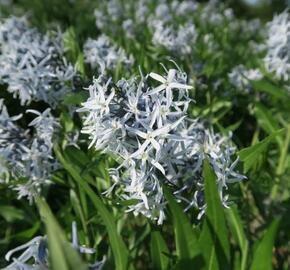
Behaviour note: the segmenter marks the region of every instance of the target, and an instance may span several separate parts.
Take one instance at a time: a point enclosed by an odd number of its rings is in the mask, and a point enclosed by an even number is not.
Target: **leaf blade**
[[[204,163],[203,173],[205,189],[205,198],[207,205],[203,227],[199,241],[206,263],[206,269],[229,269],[230,250],[227,233],[227,229],[224,214],[223,208],[218,192],[214,173],[207,159],[206,159]]]
[[[82,270],[86,270],[88,269],[85,264],[81,260],[79,255],[76,250],[74,250],[66,240],[65,236],[56,219],[55,218],[46,202],[42,199],[36,196],[36,203],[38,207],[43,220],[46,226],[48,240],[49,256],[50,266],[52,270],[57,270],[61,269],[66,270],[77,269]]]
[[[169,251],[167,246],[162,236],[159,231],[153,231],[151,234],[151,238],[150,245],[151,255],[153,266],[154,269],[159,270],[164,270],[168,269],[169,262],[169,258],[165,255],[163,254],[169,254]]]
[[[198,242],[196,237],[193,232],[193,230],[188,219],[181,208],[170,193],[168,189],[164,187],[165,196],[169,204],[170,209],[172,213],[175,237],[176,249],[178,258],[182,260],[187,260],[193,258],[199,254],[198,246]]]
[[[258,246],[254,254],[253,260],[251,265],[250,270],[271,270],[273,269],[272,264],[272,251],[275,239],[276,232],[277,232],[280,221],[280,218],[276,218],[270,225],[264,236]]]
[[[280,133],[284,131],[284,129],[282,129],[278,131],[273,133],[261,141],[251,146],[245,148],[239,151],[238,154],[240,158],[240,160],[244,162],[244,171],[246,172],[256,164],[258,159],[262,153],[266,150],[269,144],[277,135],[282,134]]]
[[[102,201],[99,197],[83,179],[79,174],[77,170],[68,162],[67,163],[65,158],[62,154],[57,146],[55,146],[54,150],[59,160],[65,169],[70,173],[73,178],[83,189],[91,200],[93,204],[98,211],[108,231],[108,234],[115,260],[116,269],[123,270],[128,269],[129,253],[126,246],[121,237],[117,232],[117,228],[114,222],[114,218],[108,210]]]

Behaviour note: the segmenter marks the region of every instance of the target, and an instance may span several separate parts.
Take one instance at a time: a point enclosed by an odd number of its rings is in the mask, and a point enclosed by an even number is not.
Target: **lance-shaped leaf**
[[[153,267],[154,269],[159,270],[164,270],[168,269],[169,261],[169,257],[165,254],[169,254],[169,251],[165,242],[162,236],[159,231],[156,230],[151,232],[151,240],[150,244],[151,248],[151,256]]]
[[[58,269],[67,270],[86,270],[88,269],[81,259],[77,252],[66,239],[64,234],[58,223],[46,202],[37,196],[36,201],[43,220],[45,222],[48,240],[49,256],[50,265],[50,269],[55,270],[60,270]]]
[[[272,270],[273,268],[272,263],[273,253],[273,249],[275,238],[280,221],[279,217],[272,222],[261,241],[257,247],[256,252],[255,250],[254,255],[250,270]]]
[[[94,206],[97,210],[101,217],[107,229],[110,242],[114,256],[116,269],[121,270],[127,270],[129,266],[129,253],[126,246],[123,241],[121,237],[118,233],[114,216],[112,215],[104,204],[102,200],[93,190],[85,180],[79,173],[75,166],[68,162],[64,155],[62,154],[57,146],[55,146],[54,149],[58,159],[63,166],[86,193],[91,200]]]
[[[207,206],[205,214],[203,226],[200,238],[199,239],[199,243],[201,247],[206,264],[206,269],[210,270],[223,269],[229,269],[230,249],[228,240],[228,236],[224,213],[224,211],[219,194],[218,193],[215,175],[207,159],[204,163],[203,171],[205,194],[205,198]]]
[[[175,238],[176,250],[178,259],[183,261],[184,268],[187,263],[189,267],[192,263],[192,259],[200,253],[198,245],[198,241],[196,236],[190,223],[187,217],[170,192],[167,187],[163,187],[165,194],[167,200],[172,214],[174,230]]]
[[[238,213],[236,205],[234,205],[225,211],[227,219],[229,222],[232,233],[236,241],[239,245],[241,250],[241,265],[240,269],[242,270],[246,270],[247,263],[248,249],[248,241],[245,234],[243,227],[243,225]]]
[[[278,135],[285,130],[283,129],[280,130],[270,135],[261,141],[249,147],[243,149],[237,154],[239,154],[240,160],[244,162],[244,171],[246,172],[251,168],[256,165],[257,162],[259,158],[266,150],[271,141]]]

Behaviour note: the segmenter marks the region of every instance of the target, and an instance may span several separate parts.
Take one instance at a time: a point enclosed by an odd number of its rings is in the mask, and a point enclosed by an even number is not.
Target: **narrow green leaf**
[[[275,119],[274,118],[270,111],[265,107],[261,104],[260,103],[256,104],[254,111],[256,117],[259,124],[269,135],[275,133],[280,128],[278,124],[277,125],[277,120]],[[282,144],[282,140],[280,136],[277,136],[276,139],[280,146]]]
[[[78,59],[77,60],[80,51],[78,42],[77,41],[76,35],[74,27],[69,27],[65,32],[63,36],[63,44],[65,51],[68,56],[69,60],[74,63],[76,63]]]
[[[84,57],[83,53],[80,52],[78,55],[76,63],[76,68],[80,73],[83,79],[85,76],[85,72]]]
[[[278,175],[282,175],[285,171],[288,166],[290,166],[290,164],[289,160],[286,159],[289,158],[289,154],[290,136],[290,125],[289,123],[286,129],[286,135],[281,145],[282,146],[281,149],[280,154],[279,161],[277,169],[277,173]]]
[[[60,122],[63,127],[66,133],[67,132],[71,132],[73,130],[74,124],[72,119],[68,112],[62,112],[60,116]]]
[[[230,251],[228,239],[227,229],[225,220],[223,207],[221,203],[220,197],[217,189],[216,178],[214,173],[207,159],[206,161],[205,159],[203,171],[205,194],[205,198],[207,205],[203,227],[199,241],[205,260],[206,264],[206,269],[229,269],[229,265]]]
[[[83,92],[74,93],[70,93],[65,96],[63,102],[61,102],[65,105],[79,105],[83,102],[88,98],[88,94],[86,92],[82,91]]]
[[[0,208],[0,216],[1,216],[8,222],[12,222],[16,220],[23,220],[25,216],[25,212],[20,209],[16,208],[12,206],[6,205],[1,205]]]
[[[275,132],[275,131],[279,129],[279,127],[276,120],[275,120],[270,112],[261,104],[259,103],[255,105],[254,112],[258,121],[260,126],[269,134],[271,134]]]
[[[238,213],[237,208],[235,205],[233,205],[228,209],[226,209],[225,213],[230,225],[231,225],[233,234],[241,249],[242,249],[245,247],[247,239],[246,239],[241,220]]]
[[[265,80],[260,80],[258,81],[252,81],[252,85],[255,90],[260,92],[264,92],[269,94],[279,99],[283,99],[287,98],[287,90],[286,90],[283,88],[275,85]]]
[[[182,260],[185,259],[190,259],[199,254],[198,242],[196,237],[193,231],[193,229],[187,217],[180,206],[176,201],[170,192],[166,187],[163,187],[166,198],[169,204],[173,219],[174,230],[175,236],[176,249],[178,258]]]
[[[98,211],[107,229],[111,245],[115,260],[116,269],[120,270],[124,269],[128,269],[129,253],[120,235],[118,234],[116,224],[113,216],[108,210],[99,196],[95,193],[84,179],[80,175],[73,165],[71,163],[67,162],[65,158],[61,153],[58,147],[55,145],[54,150],[58,159],[65,169],[70,173],[73,178],[87,194]]]
[[[77,165],[77,166],[81,168],[87,166],[90,162],[90,160],[88,156],[82,151],[73,146],[69,146],[65,148],[64,153],[69,159],[72,163]]]
[[[151,240],[150,244],[151,248],[151,256],[153,265],[153,269],[160,270],[164,270],[168,269],[169,259],[165,254],[169,254],[169,251],[163,238],[161,234],[157,231],[152,231],[151,234]]]
[[[34,236],[35,236],[38,231],[39,231],[41,224],[40,220],[39,222],[35,222],[31,228],[25,230],[18,233],[12,235],[11,238],[12,239],[17,239],[17,241],[21,241],[30,239]]]
[[[282,129],[270,135],[261,141],[249,147],[240,150],[238,154],[240,158],[240,160],[244,162],[244,171],[246,172],[251,168],[256,165],[257,162],[259,158],[266,150],[269,144],[277,135],[282,134],[280,133],[284,131],[284,129]]]
[[[86,270],[88,269],[82,261],[79,255],[76,250],[74,250],[66,240],[65,236],[63,232],[51,211],[49,207],[43,199],[36,197],[36,202],[43,220],[45,222],[48,240],[50,267],[53,270],[60,270],[58,269],[67,270]]]
[[[253,260],[251,265],[250,270],[269,270],[273,269],[272,264],[273,253],[272,252],[274,244],[275,238],[277,232],[278,226],[280,222],[280,218],[277,218],[272,222],[261,241],[258,246],[254,254]]]
[[[81,221],[84,229],[86,232],[86,222],[83,211],[81,205],[81,204],[77,195],[73,189],[71,189],[70,192],[70,196],[71,204],[74,210],[74,211]]]
[[[238,208],[234,205],[225,211],[227,219],[228,220],[234,237],[237,243],[239,244],[241,251],[242,256],[241,261],[241,265],[240,269],[242,270],[246,270],[246,266],[248,253],[248,241],[245,234],[241,220],[238,213],[237,209]]]

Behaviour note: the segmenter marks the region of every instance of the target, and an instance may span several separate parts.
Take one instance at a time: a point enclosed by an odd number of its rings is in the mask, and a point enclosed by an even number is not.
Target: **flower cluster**
[[[239,90],[249,93],[252,89],[250,81],[254,80],[260,80],[263,78],[263,74],[261,73],[259,69],[249,69],[247,70],[243,65],[239,65],[234,68],[233,69],[228,75],[230,83],[234,86]]]
[[[29,137],[28,132],[17,126],[16,121],[22,117],[22,115],[15,116],[11,117],[9,115],[3,99],[0,99],[0,150],[1,148],[0,155],[1,169],[0,172],[0,182],[9,183],[9,170],[7,165],[7,161],[12,160],[19,160],[21,155],[21,151],[19,145],[28,143]]]
[[[33,100],[40,101],[44,101],[51,106],[56,106],[57,102],[62,99],[67,92],[72,89],[73,83],[73,79],[76,74],[75,68],[67,62],[63,55],[63,50],[61,42],[61,33],[55,33],[56,37],[40,34],[35,28],[29,28],[26,18],[11,17],[0,22],[0,83],[9,85],[7,89],[15,97],[19,97],[22,105],[30,103]]]
[[[266,45],[267,53],[264,59],[265,66],[268,72],[274,73],[276,78],[279,80],[288,81],[290,77],[290,41],[289,43],[290,37],[290,18],[289,11],[285,10],[282,14],[276,15],[270,23],[268,23],[268,33],[266,41]]]
[[[155,8],[154,13],[150,15],[147,23],[152,34],[152,42],[154,46],[161,47],[165,47],[169,51],[175,54],[180,56],[189,55],[192,51],[192,47],[195,42],[197,38],[197,31],[194,23],[193,22],[192,18],[198,8],[198,4],[194,1],[184,1],[180,3],[176,1],[170,3],[165,1],[158,4]],[[185,18],[183,23],[176,24],[175,20],[181,17]]]
[[[25,270],[29,269],[36,270],[42,270],[49,269],[49,256],[48,249],[47,244],[48,246],[47,236],[37,236],[27,243],[9,251],[4,258],[8,261],[10,261],[12,256],[14,253],[25,249],[25,251],[17,258],[13,258],[13,262],[2,270]],[[76,250],[83,254],[91,254],[95,253],[95,249],[86,247],[82,245],[80,246],[78,241],[77,228],[76,224],[77,223],[73,222],[72,227],[72,242],[71,246]],[[104,257],[102,261],[97,261],[93,264],[89,264],[88,267],[91,270],[98,270],[102,269],[102,268],[105,263],[106,258]]]
[[[193,0],[179,1],[170,1],[162,0],[157,3],[151,0],[128,1],[124,3],[119,0],[111,0],[99,3],[95,14],[97,27],[108,35],[118,37],[125,36],[137,45],[147,43],[155,55],[162,55],[166,51],[171,57],[186,61],[190,65],[189,72],[190,77],[197,77],[196,84],[202,87],[204,76],[209,76],[206,86],[224,94],[224,88],[228,86],[228,80],[224,79],[225,74],[234,73],[229,75],[234,77],[230,80],[236,87],[239,80],[239,90],[242,80],[247,93],[250,87],[243,75],[246,75],[261,77],[250,60],[253,56],[263,57],[264,52],[261,43],[264,39],[265,29],[259,19],[246,20],[236,16],[234,10],[226,3],[215,0],[199,3]],[[238,67],[241,63],[246,66],[253,68],[246,74],[238,71]],[[236,44],[249,44],[248,50]],[[212,66],[218,67],[212,71]]]
[[[27,113],[32,113],[37,115],[29,125],[34,131],[32,137],[30,130],[25,130],[18,126],[16,122],[23,116],[21,115],[10,117],[2,100],[0,100],[0,157],[1,163],[0,180],[3,182],[14,185],[10,182],[10,178],[14,179],[21,180],[14,188],[18,193],[18,198],[25,197],[32,201],[34,192],[40,192],[41,188],[49,183],[50,175],[58,166],[56,161],[52,154],[53,143],[52,142],[53,135],[57,126],[57,120],[50,114],[50,109],[46,109],[43,113],[33,110],[27,110]]]
[[[154,1],[150,0],[135,1],[132,3],[122,4],[121,1],[115,0],[110,0],[102,3],[95,12],[96,22],[97,27],[113,34],[117,33],[119,31],[118,27],[122,27],[121,29],[128,38],[136,38],[139,36],[143,36],[139,29],[149,28],[149,30],[152,34],[152,44],[158,47],[164,47],[175,54],[182,55],[186,55],[192,52],[192,45],[194,44],[197,37],[197,32],[194,24],[190,18],[176,28],[174,21],[176,18],[181,16],[191,18],[193,13],[197,10],[198,5],[195,1],[189,0],[181,2],[175,1],[169,2],[165,1],[161,1],[155,7]],[[108,25],[110,25],[110,29],[107,29]],[[151,8],[154,6],[154,10]]]
[[[174,194],[178,201],[182,200],[186,202],[186,211],[194,206],[199,209],[202,215],[206,206],[203,197],[203,189],[202,168],[204,159],[208,158],[217,177],[217,182],[221,198],[226,207],[227,196],[222,193],[228,184],[245,178],[234,171],[237,161],[231,162],[235,149],[227,138],[213,132],[212,128],[207,128],[203,122],[197,119],[191,120],[186,117],[186,112],[190,102],[189,91],[192,87],[186,84],[187,75],[179,70],[170,69],[165,77],[155,73],[151,73],[145,77],[141,74],[141,79],[133,78],[128,80],[122,79],[115,84],[110,80],[106,81],[103,75],[96,78],[88,88],[90,96],[78,111],[84,113],[84,126],[82,132],[88,134],[91,141],[90,145],[101,151],[112,154],[120,164],[118,167],[110,170],[111,176],[114,183],[107,193],[111,192],[116,185],[122,188],[121,198],[125,200],[133,200],[135,203],[128,206],[128,211],[132,211],[136,215],[140,213],[154,220],[158,220],[158,224],[162,224],[165,217],[164,212],[166,202],[163,192],[163,185],[170,185],[174,190]]]
[[[127,66],[128,68],[132,66],[134,61],[132,56],[127,57],[125,52],[123,48],[118,48],[112,44],[112,42],[109,37],[104,34],[100,36],[95,40],[89,38],[84,45],[84,59],[86,63],[89,63],[92,68],[98,67],[100,70],[103,66],[107,70],[113,71],[118,65]]]
[[[180,55],[189,55],[192,51],[192,45],[194,44],[197,37],[197,34],[195,26],[193,23],[188,23],[184,25],[180,25],[177,31],[171,26],[167,26],[160,21],[155,21],[151,24],[153,35],[152,41],[155,46],[160,47],[165,47],[167,50]]]

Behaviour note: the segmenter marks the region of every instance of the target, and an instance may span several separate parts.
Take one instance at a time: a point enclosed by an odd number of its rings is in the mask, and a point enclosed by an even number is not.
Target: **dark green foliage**
[[[69,106],[79,107],[88,97],[83,88],[88,86],[96,72],[84,63],[83,44],[88,37],[96,38],[101,32],[95,25],[94,10],[100,1],[78,0],[19,0],[0,11],[2,15],[30,13],[31,23],[43,32],[55,30],[58,25],[65,33],[63,42],[66,49],[66,57],[76,66],[79,73],[76,90],[66,96],[54,112],[60,119],[61,131],[55,141],[54,153],[62,167],[51,177],[52,185],[43,192],[46,202],[40,197],[33,206],[24,200],[18,200],[9,183],[0,183],[0,267],[7,265],[3,257],[7,251],[28,241],[37,235],[48,234],[51,270],[87,269],[83,261],[93,262],[105,255],[107,259],[104,269],[148,269],[167,270],[171,269],[218,270],[251,270],[290,269],[290,224],[289,220],[290,212],[290,95],[284,85],[269,74],[261,81],[251,81],[251,93],[240,93],[229,83],[228,74],[235,66],[242,63],[249,67],[261,64],[247,45],[250,40],[261,41],[261,37],[236,35],[227,32],[231,22],[222,30],[214,26],[201,26],[193,13],[193,19],[204,33],[211,32],[220,48],[213,52],[206,51],[204,41],[198,40],[193,54],[181,59],[162,48],[154,48],[148,29],[144,28],[135,40],[127,40],[123,32],[115,34],[108,33],[117,46],[121,46],[136,59],[134,65],[130,71],[119,65],[110,75],[116,80],[131,74],[139,75],[139,67],[145,74],[162,70],[161,62],[167,67],[175,67],[168,59],[174,59],[195,83],[195,89],[189,94],[197,101],[189,107],[188,116],[204,118],[221,133],[233,132],[233,140],[238,147],[241,169],[248,178],[242,182],[229,185],[230,209],[225,209],[222,205],[216,183],[216,178],[209,163],[206,159],[203,166],[204,190],[207,207],[202,219],[198,221],[195,209],[184,213],[183,203],[177,203],[169,187],[164,185],[168,205],[164,225],[158,226],[147,219],[126,212],[126,206],[133,204],[134,200],[123,201],[117,192],[108,196],[101,194],[112,185],[107,169],[117,166],[114,158],[87,148],[87,144],[81,142],[80,149],[66,144],[65,134],[81,128],[81,121],[77,114],[70,114]],[[224,1],[233,8],[238,17],[246,20],[260,15],[264,20],[272,16],[273,10],[282,10],[283,1],[275,2],[263,9],[250,9],[236,1]],[[69,246],[71,223],[75,220],[79,225],[79,236],[82,243],[96,248],[97,252],[93,257],[80,256]],[[25,111],[6,90],[6,85],[0,85],[0,98],[4,98],[11,116]],[[34,102],[26,108],[44,110],[48,105]],[[26,127],[31,119],[26,118],[18,124]],[[202,63],[202,68],[196,68],[193,63]],[[222,82],[215,88],[218,79]],[[81,134],[81,139],[88,139]]]

